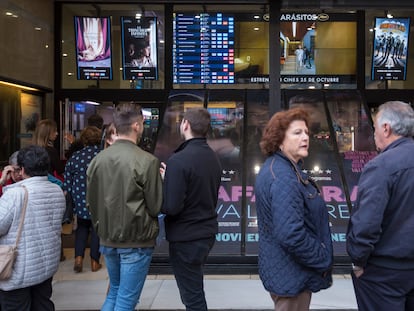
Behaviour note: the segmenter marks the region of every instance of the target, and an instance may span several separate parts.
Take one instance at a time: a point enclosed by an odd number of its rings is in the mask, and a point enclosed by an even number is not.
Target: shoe
[[[77,273],[78,273],[82,272],[83,266],[83,257],[81,256],[76,256],[75,259],[75,261],[73,270]]]
[[[102,268],[102,264],[101,264],[97,261],[93,259],[91,259],[91,268],[92,272],[95,272],[101,269]]]

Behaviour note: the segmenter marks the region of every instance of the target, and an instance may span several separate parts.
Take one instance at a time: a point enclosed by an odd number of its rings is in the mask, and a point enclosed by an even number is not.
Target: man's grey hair
[[[19,165],[17,163],[17,158],[19,151],[15,151],[9,158],[9,165],[15,166]]]
[[[384,125],[382,124],[388,123],[395,134],[401,136],[405,137],[409,137],[414,136],[414,111],[410,104],[400,101],[389,101],[379,106],[377,117],[377,121],[379,125]]]

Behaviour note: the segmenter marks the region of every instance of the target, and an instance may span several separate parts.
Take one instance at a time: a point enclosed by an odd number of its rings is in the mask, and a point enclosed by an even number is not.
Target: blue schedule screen
[[[173,82],[176,84],[230,84],[234,83],[234,17],[220,13],[202,13],[198,14],[182,13],[175,13],[174,17],[173,30],[174,41],[173,50]]]

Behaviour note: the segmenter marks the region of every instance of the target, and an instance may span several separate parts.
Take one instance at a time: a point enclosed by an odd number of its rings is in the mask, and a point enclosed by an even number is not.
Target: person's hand
[[[14,172],[14,168],[10,165],[6,165],[8,166],[4,167],[0,181],[0,184],[3,185],[11,178],[11,173]]]
[[[64,139],[66,139],[71,145],[75,140],[75,136],[74,136],[70,133],[65,133],[64,135]]]
[[[364,273],[364,268],[359,266],[353,266],[353,271],[354,275],[358,278]]]
[[[161,163],[160,172],[162,180],[164,180],[166,167],[166,163],[162,162]]]

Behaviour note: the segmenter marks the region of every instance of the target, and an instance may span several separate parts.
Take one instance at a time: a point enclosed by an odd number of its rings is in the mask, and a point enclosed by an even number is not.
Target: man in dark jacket
[[[166,214],[165,223],[166,237],[169,242],[169,251],[170,259],[182,300],[187,310],[195,310],[200,311],[207,310],[207,306],[203,286],[203,267],[210,251],[215,241],[215,236],[218,230],[216,207],[221,177],[221,167],[217,156],[207,143],[206,136],[210,126],[210,115],[206,109],[200,108],[194,108],[186,111],[180,126],[180,131],[185,140],[167,162],[164,179],[162,212]]]
[[[366,165],[359,180],[356,204],[352,212],[347,235],[347,250],[353,262],[353,271],[352,275],[358,306],[360,311],[414,310],[414,155],[414,112],[410,105],[397,101],[381,105],[375,119],[375,144],[381,153]]]

